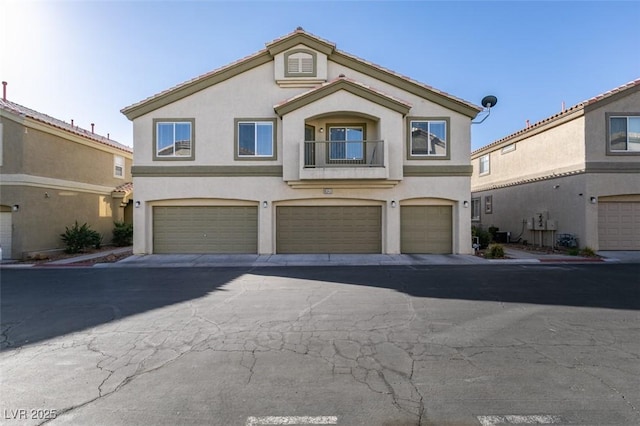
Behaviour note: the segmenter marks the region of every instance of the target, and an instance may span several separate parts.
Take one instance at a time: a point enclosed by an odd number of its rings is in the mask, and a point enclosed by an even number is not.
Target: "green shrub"
[[[78,253],[83,251],[89,247],[100,248],[102,241],[102,235],[96,231],[91,229],[87,222],[80,226],[76,220],[74,224],[71,228],[65,226],[65,233],[60,234],[62,241],[66,244],[65,252],[70,253]]]
[[[505,258],[504,247],[500,244],[491,244],[488,248],[487,253],[486,251],[485,256],[486,258],[495,259]]]
[[[489,228],[488,226],[488,231],[491,237],[491,240],[494,241],[496,240],[496,235],[499,230],[499,228],[494,226],[490,226]]]
[[[490,233],[484,230],[480,227],[474,226],[472,226],[472,236],[474,237],[478,237],[479,239],[480,248],[483,249],[487,247],[491,241],[491,237]]]
[[[591,248],[587,246],[580,250],[580,255],[586,257],[595,257],[597,256],[595,251]]]
[[[113,237],[113,244],[116,246],[128,246],[132,244],[133,234],[133,225],[122,222],[114,222]]]
[[[573,247],[568,249],[567,253],[572,256],[577,256],[580,252],[580,251],[577,247]]]

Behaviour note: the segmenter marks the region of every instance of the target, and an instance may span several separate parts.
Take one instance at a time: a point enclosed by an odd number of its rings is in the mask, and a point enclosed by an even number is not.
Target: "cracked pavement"
[[[640,295],[637,265],[410,267],[254,268],[2,270],[0,381],[0,420],[1,424],[146,425],[244,425],[248,416],[338,416],[338,425],[478,425],[478,416],[524,414],[559,415],[566,424],[611,425],[640,425]],[[48,410],[56,413],[43,419]]]

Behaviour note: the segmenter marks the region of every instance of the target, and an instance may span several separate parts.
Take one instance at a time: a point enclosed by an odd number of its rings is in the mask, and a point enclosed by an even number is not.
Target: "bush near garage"
[[[133,225],[128,223],[120,222],[114,222],[113,237],[113,244],[118,247],[129,246],[132,244],[133,236]]]
[[[86,223],[80,226],[76,220],[72,227],[65,227],[65,233],[60,234],[62,241],[66,244],[65,253],[79,253],[90,247],[98,249],[102,246],[102,235],[96,231],[91,229],[91,227]]]

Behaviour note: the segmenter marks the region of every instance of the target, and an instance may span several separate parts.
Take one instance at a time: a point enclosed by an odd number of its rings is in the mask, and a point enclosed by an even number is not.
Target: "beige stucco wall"
[[[472,191],[482,190],[494,185],[499,185],[575,171],[584,169],[585,165],[584,130],[584,116],[577,115],[574,119],[565,122],[559,126],[552,127],[545,131],[523,139],[515,141],[515,150],[507,153],[502,153],[500,144],[496,149],[485,152],[474,153],[471,158],[472,165],[474,169],[471,181]],[[482,176],[479,175],[479,158],[486,154],[490,154],[490,173]],[[511,141],[504,143],[508,146]]]
[[[397,204],[428,203],[453,206],[454,224],[453,249],[455,253],[471,253],[470,209],[461,207],[464,200],[469,200],[470,177],[403,177],[403,165],[449,166],[469,164],[470,140],[470,118],[362,74],[329,61],[327,79],[337,78],[341,73],[412,104],[409,116],[432,117],[450,117],[451,159],[406,160],[406,118],[396,112],[346,91],[338,91],[277,118],[276,160],[234,160],[234,118],[275,118],[274,105],[310,89],[281,87],[274,81],[274,62],[264,64],[137,118],[133,122],[135,147],[134,166],[283,166],[283,177],[134,177],[135,200],[141,202],[140,207],[134,209],[134,253],[153,253],[152,207],[158,205],[259,205],[259,253],[275,253],[275,207],[292,203],[346,205],[369,204],[383,206],[383,252],[398,253],[400,249],[400,209],[389,207],[393,199]],[[319,127],[342,120],[367,123],[367,139],[383,139],[385,143],[385,168],[347,168],[340,170],[325,169],[320,176],[304,175],[302,146],[305,121],[316,126],[316,140],[323,140],[327,135],[320,136]],[[154,118],[176,119],[195,118],[195,160],[153,161],[154,143],[152,139]],[[332,195],[325,195],[322,188],[294,188],[287,183],[301,179],[310,182],[322,182],[322,186],[333,189]],[[373,181],[395,181],[385,187],[368,185]],[[343,179],[343,184],[334,186],[333,179]],[[352,182],[348,188],[344,187],[344,180]],[[268,208],[261,208],[264,201],[268,202]]]
[[[606,112],[626,114],[624,113],[633,113],[640,114],[640,86],[637,86],[634,93],[628,93],[621,97],[614,96],[612,102],[608,102],[594,109],[588,108],[586,114],[586,132],[587,160],[591,162],[635,163],[640,163],[640,154],[636,155],[606,155],[607,136],[606,125]]]
[[[63,248],[59,235],[76,220],[81,224],[86,222],[95,230],[104,235],[104,243],[110,242],[112,237],[113,221],[119,218],[119,203],[112,200],[111,193],[118,186],[131,180],[132,154],[81,137],[27,118],[2,113],[2,123],[3,161],[0,167],[0,204],[6,206],[19,205],[19,210],[12,213],[12,257],[19,258],[31,252]],[[114,154],[125,158],[125,176],[121,178],[114,177]]]

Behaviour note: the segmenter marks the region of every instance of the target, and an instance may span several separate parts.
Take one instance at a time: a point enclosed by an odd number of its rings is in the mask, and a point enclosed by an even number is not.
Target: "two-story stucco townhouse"
[[[471,249],[469,202],[470,196],[470,123],[481,108],[339,50],[335,45],[301,29],[266,44],[266,48],[248,57],[184,83],[121,110],[134,123],[134,184],[136,193],[134,253],[469,253]]]
[[[471,157],[474,170],[472,181],[472,222],[486,227],[495,226],[511,234],[511,239],[520,239],[539,245],[552,246],[562,235],[565,243],[600,250],[640,250],[640,79],[592,98],[473,152]]]
[[[104,244],[111,241],[114,221],[132,221],[132,190],[130,170],[133,157],[131,148],[94,132],[60,120],[13,102],[7,99],[5,84],[0,102],[0,243],[3,259],[21,259],[40,253],[65,248],[60,235],[77,220],[81,224],[86,223],[103,235]]]

